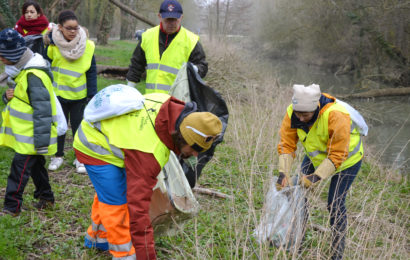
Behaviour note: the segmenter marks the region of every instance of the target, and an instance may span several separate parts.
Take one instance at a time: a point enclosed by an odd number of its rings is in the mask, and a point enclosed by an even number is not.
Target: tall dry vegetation
[[[330,259],[330,231],[328,213],[326,209],[326,196],[329,182],[324,182],[316,191],[309,196],[310,210],[307,237],[300,256],[288,254],[284,249],[277,249],[266,244],[258,245],[251,235],[263,212],[263,202],[273,176],[277,175],[277,160],[276,145],[278,141],[278,131],[281,121],[291,97],[291,87],[278,85],[275,74],[268,64],[260,63],[241,49],[219,42],[210,43],[204,40],[211,66],[207,79],[208,84],[220,91],[226,100],[230,111],[229,123],[224,143],[220,145],[211,164],[207,166],[198,184],[220,190],[235,197],[231,200],[219,200],[198,196],[202,209],[199,215],[182,228],[177,240],[174,236],[169,237],[170,245],[174,246],[172,251],[159,248],[161,252],[167,252],[163,257],[193,259]],[[410,255],[407,247],[409,219],[409,192],[407,176],[401,176],[389,170],[382,170],[374,164],[369,164],[366,157],[362,169],[349,192],[347,203],[349,220],[345,255],[345,259],[408,259]],[[303,154],[300,148],[293,171],[297,173]],[[167,238],[161,238],[160,247]],[[192,242],[192,248],[183,245]],[[185,241],[180,245],[172,241]]]

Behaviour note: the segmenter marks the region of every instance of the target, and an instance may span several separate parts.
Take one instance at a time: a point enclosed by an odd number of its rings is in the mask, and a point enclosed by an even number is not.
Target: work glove
[[[289,186],[290,176],[290,172],[293,160],[293,156],[290,154],[281,154],[279,157],[279,176],[276,185],[277,190],[281,190],[284,187]]]
[[[313,174],[306,176],[306,175],[302,177],[301,181],[303,186],[307,188],[313,188],[312,184],[314,184],[329,177],[330,176],[336,171],[336,169],[334,165],[330,159],[326,158],[322,162],[318,167]]]

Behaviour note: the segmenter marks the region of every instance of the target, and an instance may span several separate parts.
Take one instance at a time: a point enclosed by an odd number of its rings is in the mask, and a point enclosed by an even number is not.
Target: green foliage
[[[129,66],[131,57],[134,50],[136,46],[136,41],[110,41],[108,45],[102,46],[97,46],[95,51],[96,59],[97,64],[103,65],[116,66],[120,66],[125,67]]]

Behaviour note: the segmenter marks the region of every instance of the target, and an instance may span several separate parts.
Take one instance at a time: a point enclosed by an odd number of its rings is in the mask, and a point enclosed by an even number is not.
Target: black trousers
[[[87,103],[86,99],[76,100],[63,100],[59,99],[65,116],[68,124],[68,121],[70,121],[71,128],[73,136],[73,138],[83,118],[84,110]],[[64,151],[65,139],[66,135],[61,135],[63,136],[58,136],[57,141],[57,152],[54,156],[60,157],[64,156]]]
[[[54,195],[50,186],[48,173],[45,167],[45,158],[41,155],[26,155],[15,153],[11,166],[10,173],[8,177],[5,197],[4,208],[12,212],[16,213],[20,212],[23,200],[23,193],[30,176],[32,177],[35,187],[34,198],[41,199],[54,202]]]

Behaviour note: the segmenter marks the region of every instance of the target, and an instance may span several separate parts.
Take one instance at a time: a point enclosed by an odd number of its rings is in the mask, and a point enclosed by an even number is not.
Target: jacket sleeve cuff
[[[326,179],[333,174],[336,170],[336,169],[333,163],[330,159],[327,158],[322,161],[322,162],[319,166],[314,173],[315,175],[319,176],[322,180]]]

